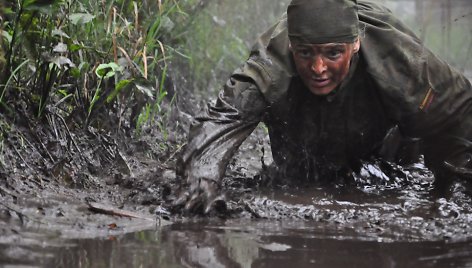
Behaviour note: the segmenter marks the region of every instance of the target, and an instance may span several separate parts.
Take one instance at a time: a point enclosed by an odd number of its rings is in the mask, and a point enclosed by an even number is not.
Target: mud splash
[[[360,236],[385,241],[422,241],[465,240],[472,239],[472,197],[470,184],[459,181],[452,185],[447,195],[437,195],[433,188],[434,177],[421,160],[417,163],[403,167],[392,164],[376,161],[364,163],[360,173],[354,176],[354,183],[317,186],[296,186],[279,185],[275,187],[254,187],[254,180],[260,182],[260,178],[256,174],[251,181],[234,185],[230,179],[227,187],[240,194],[240,199],[233,199],[228,206],[241,217],[246,218],[281,220],[304,220],[323,225],[332,225],[337,229],[351,229]],[[235,178],[254,173],[232,167],[231,175]],[[239,157],[244,161],[247,150],[255,150],[250,145],[244,145]],[[266,146],[264,142],[258,141],[260,147]],[[265,149],[259,151],[268,151],[269,147]],[[253,188],[248,188],[243,185],[248,185]]]

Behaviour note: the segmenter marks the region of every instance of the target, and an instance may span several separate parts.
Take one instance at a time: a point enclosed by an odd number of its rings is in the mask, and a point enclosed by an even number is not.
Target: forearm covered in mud
[[[215,105],[208,105],[202,114],[196,117],[190,128],[188,142],[178,161],[177,168],[177,174],[184,178],[190,183],[196,180],[201,179],[211,180],[219,183],[224,174],[229,161],[241,144],[252,132],[261,120],[266,107],[266,103],[263,96],[260,92],[255,84],[246,76],[233,74],[219,94]]]

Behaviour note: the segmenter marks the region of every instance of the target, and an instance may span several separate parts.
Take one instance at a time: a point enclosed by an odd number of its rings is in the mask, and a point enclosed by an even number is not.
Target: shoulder
[[[384,13],[388,14],[389,12],[390,14],[392,13],[390,9],[389,9],[385,6],[380,4],[368,1],[358,1],[358,8],[359,12],[364,12],[368,11],[371,12]]]
[[[269,102],[272,103],[281,97],[287,90],[291,80],[296,74],[292,56],[289,47],[289,42],[287,28],[287,21],[285,13],[275,24],[262,34],[259,37],[252,48],[249,59],[246,63],[252,66],[259,71],[260,76],[264,78],[265,83],[259,83],[258,86],[261,91]]]

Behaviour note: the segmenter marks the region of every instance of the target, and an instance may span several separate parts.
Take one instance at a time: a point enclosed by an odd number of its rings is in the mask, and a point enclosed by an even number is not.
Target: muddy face
[[[291,49],[298,74],[304,83],[313,94],[318,95],[326,95],[333,91],[345,78],[349,71],[350,61],[353,55],[359,51],[360,43],[359,39],[354,43],[306,44],[292,44]]]

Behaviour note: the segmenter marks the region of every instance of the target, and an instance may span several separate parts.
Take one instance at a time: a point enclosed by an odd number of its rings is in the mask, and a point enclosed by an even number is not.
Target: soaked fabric
[[[263,122],[268,126],[271,143],[273,158],[279,169],[279,175],[293,180],[324,181],[333,181],[346,176],[352,171],[358,171],[360,167],[360,161],[369,159],[373,156],[378,156],[386,133],[394,124],[388,118],[381,103],[374,84],[365,71],[365,62],[361,59],[355,66],[351,66],[349,77],[335,93],[327,96],[316,96],[309,91],[298,77],[294,78],[284,98],[272,104],[268,110]]]
[[[361,37],[358,68],[336,93],[323,98],[306,95],[306,90],[297,77],[289,49],[286,17],[261,36],[254,46],[250,56],[243,66],[235,71],[221,92],[215,105],[210,105],[202,115],[196,118],[190,132],[189,142],[179,162],[177,172],[191,181],[197,178],[205,178],[217,181],[222,177],[229,160],[237,148],[261,121],[267,122],[275,161],[281,165],[285,163],[286,169],[313,177],[317,174],[333,174],[344,173],[344,167],[355,168],[356,159],[376,154],[378,144],[391,126],[397,125],[403,135],[410,138],[420,138],[427,166],[438,174],[464,176],[470,178],[472,126],[471,114],[472,88],[469,81],[461,74],[430,52],[411,31],[385,8],[366,2],[359,2],[359,21],[364,33]]]
[[[322,1],[302,0],[292,0],[287,9],[287,19],[289,39],[293,42],[315,44],[329,43],[332,42],[349,43],[354,42],[358,35],[358,27],[359,23],[358,19],[356,1],[354,0],[326,0]]]

